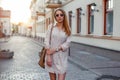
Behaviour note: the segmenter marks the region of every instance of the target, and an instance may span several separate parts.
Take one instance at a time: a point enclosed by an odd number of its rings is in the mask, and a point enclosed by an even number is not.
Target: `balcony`
[[[39,11],[36,12],[37,16],[45,16],[45,12],[37,12]]]
[[[46,2],[46,7],[49,8],[57,8],[62,6],[62,2],[60,0],[52,1],[54,0],[50,0]]]

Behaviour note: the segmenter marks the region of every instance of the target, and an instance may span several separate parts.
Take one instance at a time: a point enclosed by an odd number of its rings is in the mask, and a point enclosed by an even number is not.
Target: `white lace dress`
[[[65,73],[67,68],[68,50],[70,43],[70,36],[67,36],[64,31],[60,30],[55,26],[54,27],[52,31],[51,41],[51,45],[49,45],[49,39],[51,27],[49,28],[46,34],[45,43],[46,47],[45,45],[46,48],[50,48],[50,47],[55,49],[59,47],[60,45],[62,47],[64,51],[60,51],[53,54],[52,56],[53,62],[52,63],[52,67],[49,67],[46,63],[45,61],[45,69],[49,72],[53,73],[57,73],[61,74]]]

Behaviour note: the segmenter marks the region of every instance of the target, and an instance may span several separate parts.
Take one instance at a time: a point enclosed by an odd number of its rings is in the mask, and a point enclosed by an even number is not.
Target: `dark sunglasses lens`
[[[62,17],[65,15],[61,14],[59,15]]]
[[[63,17],[65,15],[61,14],[56,14],[56,17],[60,17],[59,16]]]
[[[60,16],[58,15],[57,13],[56,17]]]

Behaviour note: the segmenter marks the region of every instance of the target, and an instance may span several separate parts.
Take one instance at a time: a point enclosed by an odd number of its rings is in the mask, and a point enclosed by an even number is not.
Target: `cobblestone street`
[[[49,75],[49,70],[53,72],[59,73],[59,72],[63,73],[67,66],[67,68],[64,80],[120,80],[120,21],[119,23],[120,15],[120,0],[0,0],[0,80],[50,80],[52,75]],[[39,54],[45,45],[51,48],[51,47],[55,48],[55,53],[50,60],[49,55],[47,58],[48,64],[52,62],[55,66],[51,65],[54,69],[45,69],[41,67],[38,63],[42,55]],[[56,73],[55,80],[61,80],[62,76]],[[62,65],[63,67],[62,71],[58,70],[62,68],[58,65]],[[50,51],[54,51],[52,49],[47,53],[52,54]],[[66,67],[66,59],[67,60],[69,61]],[[68,52],[68,57],[66,58],[67,54],[63,54]]]
[[[46,75],[46,71],[39,67],[37,63],[39,58],[38,55],[38,53],[41,47],[33,43],[31,43],[33,42],[27,39],[28,38],[15,37],[13,38],[11,38],[8,42],[1,44],[2,49],[9,49],[13,51],[14,51],[14,55],[13,59],[0,60],[0,71],[1,75],[0,76],[0,80],[48,80],[49,78],[47,74]]]
[[[39,67],[38,62],[39,58],[38,53],[41,48],[41,46],[37,44],[36,43],[33,39],[28,38],[24,37],[14,36],[15,37],[11,37],[8,41],[4,42],[1,42],[0,45],[1,49],[11,49],[9,50],[14,51],[14,55],[13,59],[0,59],[0,80],[49,80],[49,76],[46,70],[43,69]],[[68,72],[66,76],[66,80],[94,80],[97,76],[97,75],[87,70],[80,68],[69,62]]]

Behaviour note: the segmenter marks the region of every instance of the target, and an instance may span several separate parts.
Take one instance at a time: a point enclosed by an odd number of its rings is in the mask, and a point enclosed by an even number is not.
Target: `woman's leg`
[[[58,74],[58,80],[65,80],[66,73],[62,74]]]
[[[54,73],[50,73],[49,71],[50,80],[56,80],[56,74]]]

